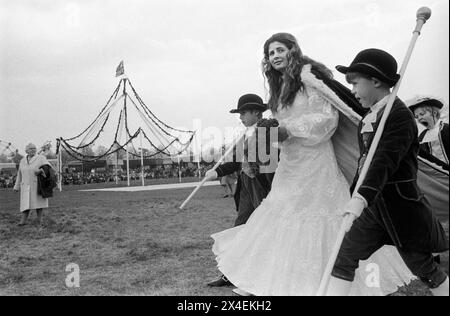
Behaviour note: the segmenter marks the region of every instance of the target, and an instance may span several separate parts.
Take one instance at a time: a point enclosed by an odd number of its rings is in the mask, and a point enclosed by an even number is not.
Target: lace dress
[[[258,296],[291,295],[315,295],[337,235],[343,216],[342,209],[350,199],[349,186],[339,168],[335,157],[331,138],[338,125],[339,117],[337,110],[316,89],[306,86],[303,93],[298,93],[291,107],[280,109],[275,115],[281,126],[285,126],[291,136],[281,144],[280,160],[269,195],[253,213],[245,225],[238,226],[212,235],[214,242],[213,249],[219,269],[234,285],[241,289]],[[351,295],[385,295],[396,291],[398,287],[414,278],[394,247],[384,246],[367,261],[361,262],[351,291]]]

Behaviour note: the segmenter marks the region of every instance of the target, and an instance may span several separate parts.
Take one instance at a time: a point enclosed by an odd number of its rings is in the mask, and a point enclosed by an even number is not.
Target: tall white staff
[[[395,100],[413,50],[422,28],[425,23],[431,16],[431,10],[426,7],[422,7],[416,12],[417,20],[416,27],[404,60],[400,70],[400,78],[389,97],[386,107],[381,119],[362,169],[354,191],[356,193],[364,180],[374,155],[383,132],[386,121],[389,115]],[[352,225],[356,217],[352,214],[348,214],[343,221],[333,249],[323,275],[317,295],[318,296],[323,296],[324,294],[330,279],[332,270],[343,241],[347,229]]]
[[[211,170],[215,171],[224,160],[234,149],[236,145],[237,144],[242,140],[245,135],[245,133],[244,133],[239,137],[238,137],[225,153],[214,166]],[[204,184],[207,180],[206,176],[197,186],[194,190],[189,196],[182,204],[182,205],[178,208],[183,209],[184,207]]]

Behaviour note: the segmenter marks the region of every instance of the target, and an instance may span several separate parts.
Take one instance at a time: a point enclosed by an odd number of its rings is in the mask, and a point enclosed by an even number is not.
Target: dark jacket
[[[249,156],[255,158],[257,161],[260,156],[258,151],[259,147],[257,144],[257,131],[245,141],[242,139],[236,145],[233,154],[233,161],[222,164],[216,170],[218,177],[225,176],[237,171],[238,175],[236,188],[234,196],[237,211],[239,212],[239,206],[242,183],[242,177],[248,176],[244,171],[249,171],[255,174],[256,181],[268,192],[270,191],[272,182],[274,176],[274,172],[266,173],[261,165],[264,163],[258,162],[252,162],[246,165],[252,170],[244,170],[243,165],[243,160],[247,160]],[[266,147],[266,155],[270,152],[268,147]],[[279,152],[277,149],[277,159],[277,163],[279,159]],[[249,143],[252,143],[249,150]],[[267,137],[265,141],[269,141]],[[237,149],[241,147],[241,150]]]
[[[441,252],[448,249],[448,240],[441,225],[432,212],[431,207],[417,185],[417,177],[418,165],[417,156],[419,149],[418,132],[416,123],[412,114],[400,99],[396,99],[385,125],[384,130],[366,177],[358,191],[368,202],[368,211],[372,212],[378,220],[386,229],[395,245],[409,251],[432,252]],[[361,155],[367,152],[371,144],[382,115],[383,110],[379,112],[377,121],[374,125],[374,132],[361,135],[362,121],[359,126],[359,143]],[[352,193],[359,176],[357,173],[351,188]]]
[[[56,186],[57,185],[55,172],[54,172],[53,168],[49,165],[44,165],[39,168],[44,171],[45,175],[39,174],[37,178],[38,182],[38,194],[42,196],[44,198],[52,197],[53,195],[53,190]]]
[[[238,172],[238,176],[234,198],[237,211],[239,207],[240,192],[242,183],[242,176],[248,176],[241,172],[242,170],[242,164],[239,162],[230,162],[220,165],[216,170],[218,177],[225,176],[231,174],[236,171]],[[256,175],[256,178],[264,188],[270,190],[274,174],[275,173],[260,173]]]
[[[445,170],[449,170],[449,164],[432,155],[431,143],[421,143],[419,151],[419,156],[440,166]],[[449,154],[449,124],[443,122],[440,127],[439,137],[439,141],[448,160]],[[419,137],[419,143],[423,140],[428,130],[424,130]]]
[[[238,176],[237,181],[234,197],[235,204],[236,208],[238,211],[241,186],[241,168],[240,163],[234,162],[229,162],[223,164],[219,166],[216,170],[217,173],[219,178],[228,175],[232,174],[233,172],[237,172]]]

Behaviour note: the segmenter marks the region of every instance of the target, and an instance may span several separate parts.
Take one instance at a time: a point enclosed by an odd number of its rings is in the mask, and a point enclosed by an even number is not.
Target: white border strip
[[[107,188],[99,189],[79,190],[77,191],[86,192],[100,191],[103,192],[127,192],[150,191],[161,190],[178,189],[182,189],[196,187],[198,184],[198,182],[191,182],[189,183],[183,183],[167,184],[143,186],[125,187],[121,187]],[[220,181],[211,181],[213,182],[208,182],[203,185],[205,186],[215,186],[220,185]]]

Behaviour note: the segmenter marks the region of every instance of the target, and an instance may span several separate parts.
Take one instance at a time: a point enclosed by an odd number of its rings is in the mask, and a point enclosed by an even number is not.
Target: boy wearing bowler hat
[[[439,221],[434,217],[429,204],[420,191],[416,183],[418,166],[417,157],[419,146],[417,125],[411,112],[400,99],[396,99],[387,120],[375,154],[363,182],[357,192],[353,192],[391,92],[391,88],[399,81],[396,59],[386,52],[378,49],[366,49],[358,54],[349,67],[337,66],[337,70],[346,75],[346,79],[353,87],[352,92],[364,108],[370,109],[360,123],[358,130],[360,153],[358,168],[351,189],[353,195],[346,208],[346,213],[356,219],[351,227],[349,225],[332,272],[332,276],[328,289],[327,295],[348,295],[357,268],[360,260],[365,260],[385,244],[395,245],[410,270],[429,286],[434,295],[449,295],[448,277],[441,267],[434,261],[433,254],[448,250],[448,239]]]
[[[246,129],[243,143],[238,143],[236,147],[241,146],[245,147],[241,151],[243,155],[242,159],[235,157],[234,161],[222,164],[215,170],[209,170],[205,176],[208,180],[213,180],[219,177],[225,176],[237,171],[239,175],[235,193],[235,198],[238,215],[236,220],[234,226],[238,226],[246,223],[248,219],[253,212],[267,196],[270,190],[274,174],[265,172],[259,169],[258,165],[253,162],[249,153],[249,149],[256,148],[255,144],[256,140],[256,127],[257,123],[262,117],[263,112],[267,110],[267,106],[259,96],[254,94],[245,94],[239,98],[237,108],[230,111],[231,113],[240,115],[240,119]],[[226,286],[232,284],[222,275],[218,280],[208,283],[209,286]],[[236,152],[240,152],[237,147]]]

